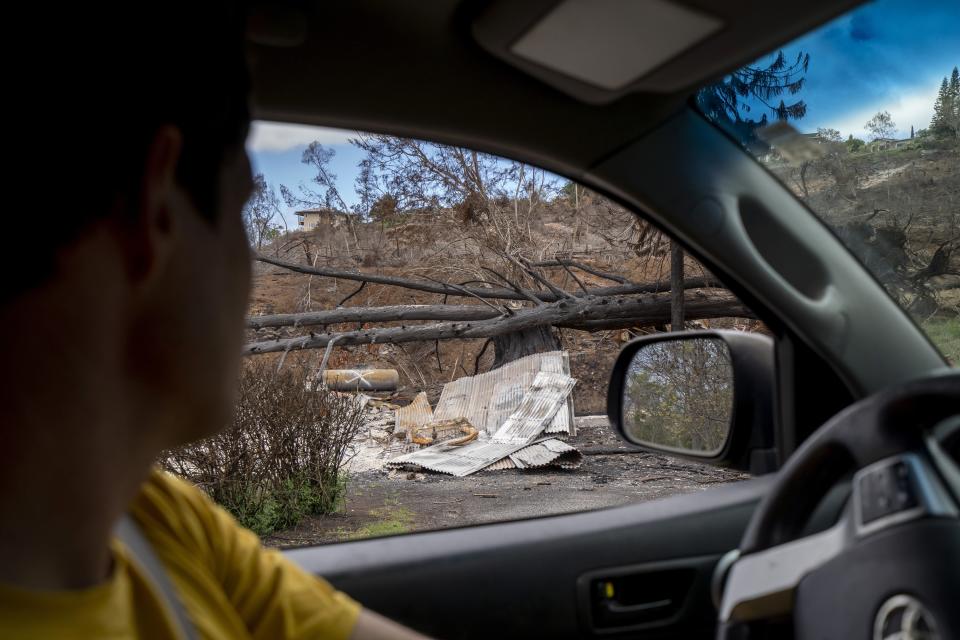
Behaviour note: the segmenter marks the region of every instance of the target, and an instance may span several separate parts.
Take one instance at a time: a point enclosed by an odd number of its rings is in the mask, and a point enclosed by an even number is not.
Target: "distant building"
[[[322,208],[324,209],[310,209],[295,212],[298,219],[299,228],[306,231],[321,230],[326,229],[333,230],[347,225],[349,214],[331,209]]]
[[[866,147],[869,152],[875,152],[909,147],[913,144],[914,140],[911,138],[900,139],[878,138],[866,144]]]

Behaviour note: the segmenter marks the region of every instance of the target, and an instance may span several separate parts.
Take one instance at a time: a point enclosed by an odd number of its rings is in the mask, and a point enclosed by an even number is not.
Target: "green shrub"
[[[254,361],[246,364],[241,374],[236,414],[232,425],[217,435],[166,453],[160,462],[163,467],[197,485],[237,518],[240,523],[261,535],[295,526],[307,515],[331,513],[342,507],[346,486],[346,476],[342,470],[347,447],[363,424],[363,410],[354,397],[333,392],[323,388],[311,391],[306,370],[290,368],[278,372],[271,363]]]

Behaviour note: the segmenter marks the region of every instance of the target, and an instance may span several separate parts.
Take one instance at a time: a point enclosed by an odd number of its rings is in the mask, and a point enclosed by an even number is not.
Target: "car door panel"
[[[708,589],[713,568],[722,554],[736,547],[755,506],[772,479],[766,476],[697,493],[598,511],[345,543],[287,551],[287,556],[310,572],[322,576],[369,608],[437,637],[550,637],[561,638],[605,636],[657,638],[712,637],[715,614]],[[611,602],[597,602],[607,581],[617,586],[612,601],[614,612],[601,621]]]

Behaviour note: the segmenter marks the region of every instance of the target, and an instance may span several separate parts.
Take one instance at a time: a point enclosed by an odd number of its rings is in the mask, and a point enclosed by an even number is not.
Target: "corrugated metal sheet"
[[[434,419],[434,413],[430,405],[425,392],[420,392],[410,404],[395,411],[395,427],[394,431],[395,435],[409,434],[412,429],[426,425]]]
[[[538,468],[551,465],[573,470],[582,464],[583,456],[577,449],[555,438],[548,438],[528,445],[513,445],[485,442],[475,442],[462,446],[453,446],[445,444],[436,445],[395,458],[386,463],[387,466],[416,467],[461,477],[483,470],[496,470]]]
[[[531,444],[543,431],[551,419],[563,405],[575,383],[573,379],[561,373],[539,372],[522,399],[516,411],[510,415],[491,441],[479,440],[463,444],[440,443],[396,458],[387,463],[390,467],[412,465],[434,471],[462,477],[491,466]],[[525,458],[509,457],[514,465],[521,468],[549,463],[567,453],[568,445],[544,445],[532,450]]]
[[[443,443],[431,446],[390,460],[387,466],[402,466],[411,465],[442,473],[462,477],[483,469],[524,447],[524,445],[493,443],[489,442],[475,441],[468,444],[460,446]]]
[[[491,438],[492,442],[519,444],[527,444],[533,442],[544,430],[565,403],[576,382],[573,378],[561,373],[552,373],[541,371],[536,375],[531,386],[524,395],[518,407],[504,422]]]
[[[567,352],[557,351],[528,356],[486,373],[460,379],[445,385],[436,409],[432,412],[425,393],[420,393],[411,404],[396,411],[395,435],[404,435],[409,443],[411,433],[423,436],[428,433],[438,443],[419,450],[407,452],[387,462],[387,466],[400,467],[412,466],[457,476],[465,476],[480,470],[536,467],[552,464],[569,467],[578,465],[581,457],[577,450],[552,437],[535,442],[543,433],[575,433],[571,392],[576,381],[569,376],[569,358]],[[460,442],[464,424],[475,426],[480,432],[480,439],[465,443]]]
[[[554,464],[569,469],[579,467],[583,459],[583,455],[575,448],[570,445],[554,438],[537,442],[515,452],[508,457],[516,468],[536,468]]]
[[[474,376],[461,378],[445,385],[434,413],[435,419],[442,420],[465,417],[482,432],[492,436],[518,407],[539,372],[570,374],[568,353],[561,351],[554,351],[526,356],[494,370]],[[575,436],[573,401],[569,396],[564,407],[557,413],[547,428],[547,433],[564,433]]]
[[[483,470],[489,471],[513,469],[517,467],[513,462],[509,456],[488,466]]]

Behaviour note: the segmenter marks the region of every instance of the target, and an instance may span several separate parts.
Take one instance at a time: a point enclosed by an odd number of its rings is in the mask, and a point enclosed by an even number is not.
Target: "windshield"
[[[696,103],[705,115],[732,135],[830,227],[916,321],[953,365],[960,365],[960,70],[960,3],[949,1],[880,0],[852,11],[697,92]]]

